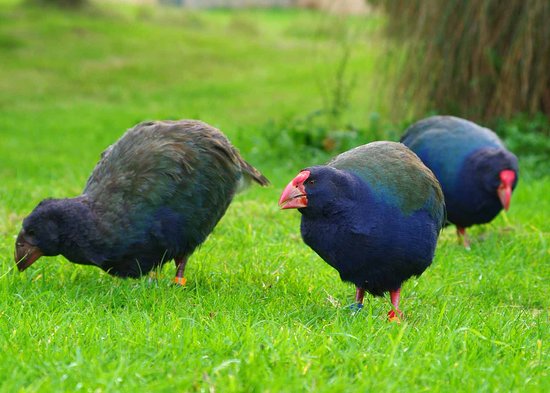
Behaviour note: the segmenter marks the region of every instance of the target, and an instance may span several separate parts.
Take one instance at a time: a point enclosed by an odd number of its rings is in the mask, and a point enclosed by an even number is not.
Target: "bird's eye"
[[[34,236],[35,234],[34,230],[30,229],[25,231],[28,236]]]
[[[310,179],[306,182],[310,185],[311,185],[315,184],[315,180],[314,179]]]

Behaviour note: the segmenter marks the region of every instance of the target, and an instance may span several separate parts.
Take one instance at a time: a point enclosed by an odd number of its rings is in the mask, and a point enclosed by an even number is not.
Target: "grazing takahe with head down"
[[[65,199],[47,199],[41,202],[23,222],[23,227],[16,240],[15,259],[20,272],[25,270],[41,256],[54,256],[60,254],[75,263],[98,266],[112,275],[123,277],[138,277],[173,259],[177,268],[175,283],[185,284],[184,271],[187,259],[207,237],[224,214],[236,192],[252,180],[264,186],[269,183],[267,179],[243,159],[229,141],[219,130],[198,120],[144,122],[130,129],[113,145],[106,150],[88,180],[81,196]]]
[[[491,221],[502,209],[508,210],[512,192],[518,182],[518,161],[515,155],[508,151],[495,133],[472,122],[452,116],[434,116],[422,120],[409,127],[401,141],[417,154],[424,163],[432,170],[439,181],[444,193],[448,220],[456,225],[459,238],[463,239],[464,246],[469,249],[469,242],[464,228]]]
[[[392,142],[375,142],[355,148],[336,157],[326,165],[309,167],[301,171],[285,188],[279,200],[282,209],[298,208],[302,215],[301,230],[303,240],[322,258],[339,272],[341,279],[355,284],[357,306],[361,308],[365,290],[376,296],[381,296],[389,290],[394,309],[389,312],[390,320],[398,319],[400,312],[398,308],[401,284],[412,276],[420,276],[431,263],[440,230],[444,222],[445,210],[443,195],[438,182],[430,170],[404,145]]]

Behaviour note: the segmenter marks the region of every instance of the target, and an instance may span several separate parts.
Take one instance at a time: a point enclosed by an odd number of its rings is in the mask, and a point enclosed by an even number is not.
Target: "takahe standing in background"
[[[448,220],[456,225],[459,238],[468,250],[470,245],[465,229],[475,224],[488,223],[503,209],[508,210],[512,193],[518,181],[518,161],[515,155],[508,151],[494,132],[464,119],[450,116],[434,116],[419,121],[408,128],[401,141],[417,154],[424,163],[432,170],[439,181],[444,193]]]
[[[236,192],[252,180],[264,186],[270,182],[243,159],[229,141],[219,130],[197,120],[144,122],[130,129],[113,145],[105,151],[90,177],[82,194],[76,198],[43,200],[23,222],[23,227],[16,240],[15,260],[20,271],[25,270],[41,256],[54,256],[60,254],[75,263],[98,266],[112,275],[123,277],[138,277],[173,259],[177,268],[175,283],[185,285],[184,271],[187,259],[207,237],[224,214]]]
[[[355,284],[357,307],[361,309],[365,290],[376,296],[381,296],[389,290],[393,309],[388,313],[390,320],[398,319],[400,290],[402,283],[411,277],[421,275],[432,262],[438,236],[445,219],[445,208],[443,195],[438,182],[430,170],[403,144],[391,142],[374,142],[351,150],[337,156],[326,165],[309,167],[301,171],[285,188],[279,200],[282,209],[298,208],[301,214],[301,233],[304,241],[322,258],[339,272],[342,280]]]

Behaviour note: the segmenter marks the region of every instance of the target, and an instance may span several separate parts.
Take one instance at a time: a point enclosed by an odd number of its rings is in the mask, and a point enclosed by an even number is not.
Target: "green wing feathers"
[[[243,178],[250,178],[262,185],[269,184],[268,180],[258,171],[245,161],[221,131],[202,122],[193,120],[181,120],[179,121],[154,121],[141,123],[127,131],[119,141],[105,150],[88,181],[83,193],[100,205],[104,202],[110,204],[117,203],[126,204],[130,201],[135,205],[156,205],[175,196],[196,193],[198,187],[219,182],[235,189],[227,191],[233,194]]]
[[[444,214],[439,207],[443,205],[444,197],[440,185],[433,173],[429,170],[413,152],[401,143],[389,142],[373,142],[353,149],[334,158],[328,165],[342,170],[353,172],[369,184],[372,190],[381,198],[398,206],[404,213],[408,214],[425,207],[433,216],[444,220]]]

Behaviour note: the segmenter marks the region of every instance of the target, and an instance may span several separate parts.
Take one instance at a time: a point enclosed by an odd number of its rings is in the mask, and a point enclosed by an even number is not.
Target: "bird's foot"
[[[185,286],[187,281],[185,277],[179,277],[175,276],[173,281],[176,285],[183,286]]]
[[[362,303],[354,303],[347,307],[353,312],[358,312],[362,310],[364,306]]]
[[[467,251],[471,250],[470,244],[470,240],[465,228],[461,227],[457,227],[457,232],[459,245],[461,242],[463,246]]]
[[[400,324],[403,317],[403,315],[402,311],[393,309],[388,312],[388,318],[389,322],[394,322],[398,324]]]

